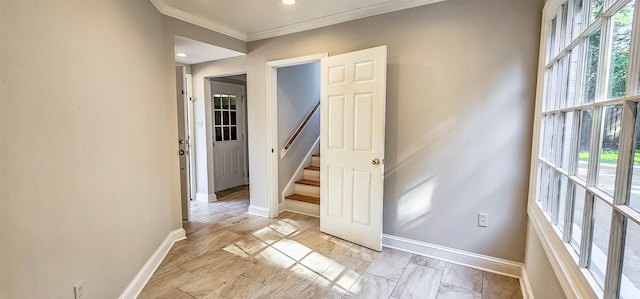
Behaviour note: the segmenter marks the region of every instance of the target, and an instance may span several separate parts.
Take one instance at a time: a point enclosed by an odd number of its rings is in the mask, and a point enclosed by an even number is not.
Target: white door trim
[[[211,83],[212,88],[211,89],[212,93],[232,94],[237,96],[236,102],[237,120],[237,140],[234,140],[235,144],[240,143],[240,148],[242,180],[238,183],[241,185],[245,183],[245,171],[247,160],[245,151],[246,147],[246,141],[244,137],[246,134],[245,122],[244,120],[246,116],[244,103],[245,93],[245,88],[246,84],[234,83],[212,80]],[[214,192],[234,187],[236,186],[229,186],[229,182],[225,181],[228,178],[222,179],[216,176],[216,167],[221,166],[216,164],[216,149],[215,132],[212,132],[213,151],[214,183]],[[220,141],[217,147],[228,147],[229,145],[224,141]],[[225,169],[222,171],[226,173],[226,168],[227,164],[225,160],[222,167]],[[215,117],[213,117],[211,124],[212,128],[215,124]]]
[[[208,193],[206,197],[202,197],[203,202],[207,197],[209,203],[217,200],[214,190],[215,190],[215,185],[213,163],[213,125],[213,118],[211,106],[212,99],[211,94],[211,83],[214,79],[238,75],[246,75],[246,72],[242,71],[243,72],[235,72],[219,74],[212,76],[204,76],[204,104],[205,108],[204,112],[205,116],[205,123],[204,123],[206,135],[206,151],[207,163],[206,167],[207,179],[207,184],[206,188]],[[245,148],[248,143],[248,138],[245,138]],[[248,136],[247,132],[245,127],[245,136]]]
[[[187,106],[186,117],[187,121],[188,139],[188,153],[189,175],[189,199],[194,200],[196,196],[196,181],[195,158],[195,144],[194,139],[195,135],[194,108],[193,102],[194,98],[192,94],[193,93],[192,74],[185,74],[186,86]]]
[[[272,61],[267,61],[266,65],[267,109],[268,120],[267,127],[267,150],[271,153],[267,162],[267,196],[269,200],[269,217],[273,218],[277,217],[279,213],[278,176],[278,166],[279,156],[277,128],[278,121],[277,104],[277,69],[283,67],[292,66],[316,62],[320,62],[322,58],[328,57],[328,53],[322,53],[311,55]]]
[[[176,74],[176,105],[177,109],[178,151],[178,156],[180,171],[180,198],[182,218],[184,220],[190,220],[190,180],[189,157],[187,153],[190,147],[186,143],[188,136],[187,112],[188,102],[186,92],[186,70],[184,66],[175,66]]]

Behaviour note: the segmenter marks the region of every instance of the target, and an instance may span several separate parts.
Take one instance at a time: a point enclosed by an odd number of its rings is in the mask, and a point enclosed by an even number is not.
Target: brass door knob
[[[380,164],[380,160],[377,158],[372,160],[372,165],[378,165]]]

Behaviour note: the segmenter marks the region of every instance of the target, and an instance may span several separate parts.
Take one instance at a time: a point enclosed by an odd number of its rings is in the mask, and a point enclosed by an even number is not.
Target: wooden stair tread
[[[320,167],[318,166],[309,166],[304,168],[307,170],[311,170],[320,171]]]
[[[305,179],[300,180],[296,181],[296,183],[300,184],[313,186],[320,187],[320,181]]]
[[[287,196],[286,199],[295,200],[309,203],[316,204],[320,204],[320,198],[315,197],[311,196],[302,195],[298,194],[294,194]]]
[[[311,156],[316,157],[320,157],[320,154],[314,154]]]

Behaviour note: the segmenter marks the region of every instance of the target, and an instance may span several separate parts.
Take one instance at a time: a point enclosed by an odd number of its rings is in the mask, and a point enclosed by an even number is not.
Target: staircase
[[[294,187],[294,194],[285,197],[286,199],[304,202],[319,205],[320,203],[320,154],[316,154],[312,156],[311,166],[305,167],[304,172],[303,179],[296,181]]]

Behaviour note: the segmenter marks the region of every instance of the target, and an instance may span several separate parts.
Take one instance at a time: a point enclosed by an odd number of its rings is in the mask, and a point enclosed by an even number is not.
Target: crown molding
[[[160,13],[198,26],[244,41],[247,42],[247,34],[241,32],[225,24],[197,15],[185,11],[168,5],[163,0],[150,0]]]
[[[253,41],[275,37],[304,31],[314,29],[368,17],[397,11],[435,3],[447,1],[445,0],[396,0],[343,12],[306,21],[267,30],[250,33],[247,34],[247,41]]]
[[[247,42],[270,38],[328,26],[368,17],[397,11],[440,2],[443,2],[447,0],[395,0],[343,12],[310,20],[266,30],[249,33],[244,33],[231,27],[231,26],[167,5],[163,0],[150,0],[159,11],[163,14],[232,37]]]

